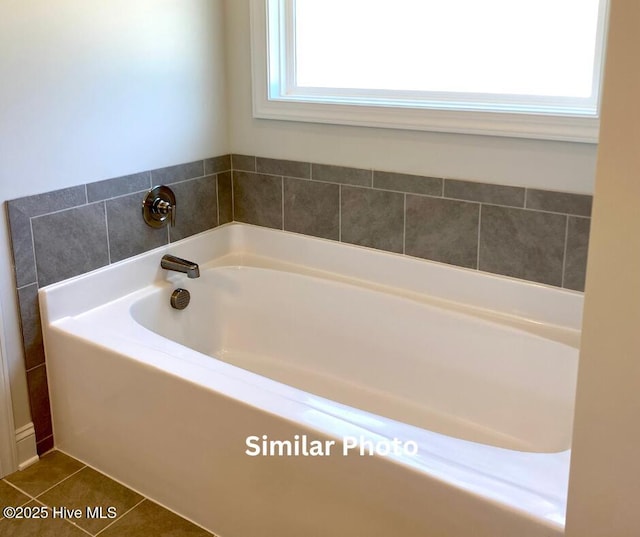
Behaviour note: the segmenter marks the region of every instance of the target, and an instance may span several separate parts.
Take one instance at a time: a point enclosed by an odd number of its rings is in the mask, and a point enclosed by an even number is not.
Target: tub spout
[[[171,270],[187,274],[188,278],[198,278],[200,275],[198,264],[172,255],[164,255],[161,260],[161,267],[167,270]]]

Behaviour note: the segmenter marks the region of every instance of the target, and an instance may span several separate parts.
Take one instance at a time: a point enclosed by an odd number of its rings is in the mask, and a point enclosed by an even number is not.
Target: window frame
[[[542,107],[536,112],[508,109],[508,100],[479,105],[475,103],[465,106],[458,103],[443,101],[437,103],[421,101],[415,92],[403,92],[403,100],[395,100],[385,91],[372,91],[367,99],[356,92],[342,89],[338,92],[294,88],[295,77],[291,74],[295,64],[293,39],[292,0],[251,0],[251,26],[253,114],[256,118],[437,132],[471,134],[592,143],[597,143],[599,128],[599,103],[596,104],[596,113],[564,114]],[[609,0],[600,0],[594,67],[594,85],[600,98],[604,63]]]

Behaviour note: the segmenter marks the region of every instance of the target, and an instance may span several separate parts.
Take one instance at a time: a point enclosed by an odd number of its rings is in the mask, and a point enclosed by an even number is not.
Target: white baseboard
[[[18,469],[22,470],[33,464],[39,460],[37,452],[35,430],[32,422],[20,428],[15,431],[17,454]]]

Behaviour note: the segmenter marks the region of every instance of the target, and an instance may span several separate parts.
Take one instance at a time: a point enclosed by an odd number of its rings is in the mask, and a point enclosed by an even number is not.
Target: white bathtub
[[[563,535],[582,298],[579,294],[434,263],[247,225],[231,224],[40,291],[56,446],[223,537],[388,535],[419,536],[556,536]],[[202,276],[194,280],[158,268],[166,251],[199,262]],[[169,295],[178,286],[191,291],[191,305],[181,312],[170,308]],[[277,443],[272,457],[259,450],[273,441],[290,441],[292,456],[280,456]]]

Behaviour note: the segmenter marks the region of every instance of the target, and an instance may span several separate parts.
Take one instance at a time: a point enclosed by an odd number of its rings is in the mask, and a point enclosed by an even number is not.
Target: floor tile
[[[0,510],[5,507],[15,507],[23,505],[28,502],[30,498],[7,483],[3,480],[0,480]],[[0,512],[0,520],[2,517],[1,510]]]
[[[82,463],[58,451],[52,451],[44,456],[35,464],[22,471],[16,472],[5,478],[8,482],[13,484],[28,494],[36,496],[55,485],[84,466]]]
[[[3,537],[87,537],[87,534],[77,527],[62,518],[52,518],[48,510],[49,516],[46,518],[40,518],[4,519],[0,520],[0,534]],[[37,503],[32,501],[25,506],[25,508],[43,507]]]
[[[113,518],[109,518],[108,508],[115,508],[115,514],[120,517],[142,500],[142,496],[100,473],[90,468],[85,468],[39,497],[38,500],[48,506],[55,507],[65,507],[69,509],[82,509],[83,517],[77,520],[77,525],[94,534],[113,522]],[[106,518],[94,518],[87,516],[87,508],[93,509],[102,507],[102,515]]]
[[[150,536],[159,537],[211,537],[212,534],[183,519],[149,500],[146,500],[99,535],[102,537],[146,537]]]
[[[108,537],[216,537],[210,533],[165,509],[104,475],[86,466],[73,458],[58,451],[52,451],[42,457],[40,461],[23,471],[15,473],[0,481],[0,512],[3,507],[39,508],[45,511],[46,517],[34,518],[27,517],[10,519],[0,517],[0,537],[84,537],[97,534]],[[80,508],[80,517],[71,519],[69,513]],[[33,500],[12,486],[14,484],[37,499]],[[64,516],[59,509],[56,516],[53,507],[66,509]],[[109,506],[114,509],[116,518],[110,518]],[[93,516],[87,516],[87,506],[93,510]]]

